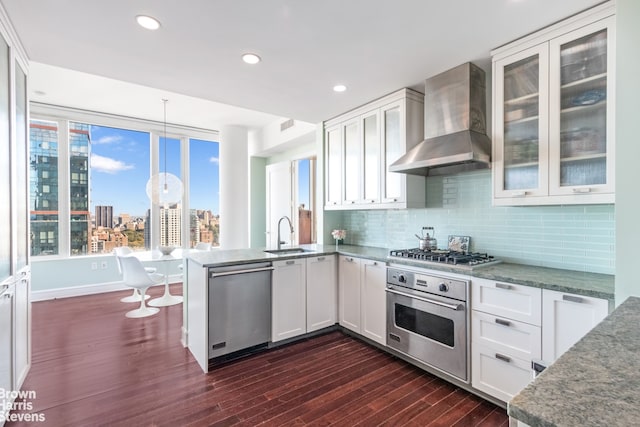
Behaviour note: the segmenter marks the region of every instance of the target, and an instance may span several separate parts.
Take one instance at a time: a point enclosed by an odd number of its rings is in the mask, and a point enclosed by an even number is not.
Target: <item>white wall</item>
[[[315,125],[306,122],[294,120],[294,125],[281,132],[280,125],[284,120],[276,120],[261,129],[251,141],[249,149],[249,154],[253,156],[267,157],[290,150],[313,139],[313,134],[315,131]]]
[[[246,128],[235,126],[222,126],[219,131],[220,153],[220,245],[222,249],[249,248],[249,166],[248,143],[248,132]]]
[[[640,226],[638,220],[640,216],[640,202],[638,186],[640,182],[640,142],[638,120],[640,93],[640,57],[638,45],[640,41],[640,2],[636,0],[618,0],[616,6],[617,34],[616,103],[616,195],[615,217],[616,227],[616,305],[620,304],[629,296],[640,296],[640,278],[637,267],[638,242],[640,242]]]

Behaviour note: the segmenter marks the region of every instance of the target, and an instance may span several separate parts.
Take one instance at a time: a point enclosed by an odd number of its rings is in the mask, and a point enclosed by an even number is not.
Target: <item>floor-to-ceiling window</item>
[[[190,247],[195,247],[198,242],[209,243],[213,246],[219,246],[219,229],[220,225],[219,204],[219,147],[217,142],[197,139],[189,139],[189,178],[190,224]]]
[[[31,167],[30,203],[31,219],[31,250],[33,256],[56,256],[60,257],[111,253],[114,247],[127,246],[135,250],[151,249],[157,245],[193,247],[198,241],[208,241],[217,245],[218,207],[218,192],[217,143],[195,138],[205,136],[215,137],[217,132],[171,126],[172,135],[165,140],[161,124],[154,122],[98,115],[94,118],[91,113],[63,109],[66,117],[60,118],[60,112],[56,110],[54,115],[33,113],[30,125]],[[170,172],[181,179],[193,177],[186,194],[195,196],[189,207],[189,196],[169,205],[153,204],[146,192],[146,185],[152,173]],[[185,225],[184,218],[192,219],[191,211],[197,219],[193,239],[183,240]],[[205,155],[209,155],[208,168],[203,169],[199,163]],[[202,206],[202,199],[197,194],[210,193],[209,201]],[[190,149],[195,153],[186,162],[182,160]],[[114,123],[124,126],[109,126]],[[200,146],[206,143],[207,150]],[[215,165],[211,160],[215,156]]]

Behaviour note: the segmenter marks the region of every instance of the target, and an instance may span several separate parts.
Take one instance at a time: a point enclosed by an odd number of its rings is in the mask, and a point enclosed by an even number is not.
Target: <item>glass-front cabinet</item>
[[[500,136],[494,139],[494,164],[499,164],[498,159],[502,161],[502,167],[495,170],[499,187],[499,194],[514,197],[520,197],[528,195],[542,196],[546,195],[548,182],[547,171],[548,164],[545,160],[548,152],[548,119],[545,113],[548,100],[548,91],[543,89],[547,84],[547,45],[541,45],[521,52],[513,57],[499,61],[494,65],[497,79],[503,83],[501,87],[496,88],[496,97],[501,99],[500,108],[495,108],[503,119],[496,123],[495,134]]]
[[[423,139],[423,94],[407,89],[402,89],[324,123],[325,129],[325,209],[373,209],[419,207],[425,207],[425,177],[389,172],[387,167]]]
[[[494,90],[494,149],[493,153],[494,205],[507,205],[614,203],[614,140],[613,136],[614,58],[614,20],[612,8],[603,8],[583,19],[575,18],[566,23],[560,23],[544,31],[543,35],[533,35],[493,52]]]

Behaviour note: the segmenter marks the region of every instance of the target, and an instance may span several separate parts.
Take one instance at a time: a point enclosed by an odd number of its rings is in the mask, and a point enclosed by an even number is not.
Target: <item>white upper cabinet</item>
[[[493,155],[494,205],[530,205],[614,203],[614,157],[615,149],[614,126],[615,25],[614,8],[604,4],[493,52],[493,102],[494,110]]]
[[[409,89],[403,89],[324,123],[325,131],[325,209],[369,209],[419,207],[425,207],[425,188],[426,182],[424,177],[388,172],[388,166],[423,139],[423,95]]]
[[[341,126],[338,125],[325,130],[326,160],[326,185],[325,194],[326,198],[325,203],[328,206],[338,206],[342,204],[342,147]]]

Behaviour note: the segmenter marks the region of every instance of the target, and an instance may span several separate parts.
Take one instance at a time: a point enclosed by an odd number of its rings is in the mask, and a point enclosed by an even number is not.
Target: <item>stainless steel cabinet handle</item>
[[[251,273],[255,272],[270,271],[274,269],[273,267],[263,267],[265,268],[260,268],[241,270],[237,270],[224,272],[214,273],[210,273],[209,278],[213,278],[231,275],[242,274]]]
[[[496,283],[496,288],[507,290],[509,290],[513,289],[513,286],[508,284],[498,283]]]
[[[290,261],[286,261],[286,265],[292,265],[296,262],[293,260],[288,260]]]
[[[500,325],[507,326],[511,326],[511,322],[502,319],[496,318],[495,321],[495,323]]]
[[[567,295],[563,295],[562,299],[565,301],[567,301],[577,303],[581,303],[585,302],[584,298],[578,297],[580,296]]]
[[[496,353],[495,356],[496,359],[503,361],[507,363],[509,363],[511,362],[511,358],[508,357],[498,353]]]
[[[583,194],[586,193],[590,193],[592,189],[588,187],[582,187],[578,188],[573,188],[573,193]]]
[[[317,260],[320,261],[324,261],[325,259],[324,255],[323,257],[318,257]]]
[[[433,304],[454,310],[456,311],[460,309],[460,304],[450,304],[425,298],[412,295],[397,291],[393,289],[387,288],[386,291],[397,295],[403,296],[421,301]]]

